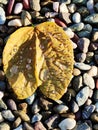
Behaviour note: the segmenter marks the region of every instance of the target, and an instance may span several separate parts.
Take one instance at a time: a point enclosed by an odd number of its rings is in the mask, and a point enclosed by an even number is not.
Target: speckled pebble
[[[75,127],[76,123],[76,121],[75,120],[70,118],[65,118],[67,119],[62,120],[59,124],[60,129],[62,130],[73,129]]]
[[[95,105],[88,105],[90,106],[86,106],[82,112],[82,118],[84,119],[88,119],[94,111],[95,109]]]
[[[85,87],[81,89],[76,96],[76,100],[79,106],[85,105],[83,104],[87,101],[89,94],[89,87]]]
[[[31,122],[32,123],[34,123],[41,120],[42,119],[42,115],[38,113],[37,113],[32,117]]]
[[[8,107],[12,110],[17,110],[17,106],[14,100],[12,99],[8,99],[7,102]]]
[[[14,14],[18,14],[22,12],[23,6],[23,4],[21,3],[16,3],[14,10]]]
[[[77,12],[75,12],[72,17],[73,22],[76,23],[80,23],[81,21],[81,15]]]
[[[0,9],[0,25],[4,24],[6,20],[5,12],[3,8],[1,6]]]
[[[10,125],[8,123],[4,122],[3,122],[1,123],[0,124],[0,130],[10,130]]]
[[[14,121],[15,119],[15,117],[11,111],[12,110],[3,110],[1,113],[4,118],[9,121]]]
[[[86,71],[91,69],[91,66],[87,64],[78,62],[77,61],[74,65],[76,66],[74,67],[80,68],[78,69]]]
[[[30,105],[33,103],[36,96],[35,92],[34,94],[27,98],[26,97],[26,102]]]

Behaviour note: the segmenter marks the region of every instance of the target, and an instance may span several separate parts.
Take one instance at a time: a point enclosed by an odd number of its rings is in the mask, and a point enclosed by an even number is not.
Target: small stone
[[[34,123],[41,120],[42,119],[42,115],[38,113],[37,113],[32,117],[31,122],[32,123]]]
[[[0,91],[5,91],[6,87],[6,85],[4,81],[0,81]]]
[[[50,111],[42,111],[41,113],[43,121],[44,120],[46,120],[51,116],[52,112]]]
[[[16,0],[9,0],[8,5],[7,11],[7,15],[10,15],[12,12],[15,1]]]
[[[1,98],[0,103],[0,110],[5,109],[6,111],[7,107],[7,106]]]
[[[71,38],[75,37],[74,36],[74,32],[71,32],[73,31],[69,28],[65,28],[67,29],[64,29],[65,33]]]
[[[22,118],[18,117],[17,118],[13,123],[13,128],[14,128],[18,127],[21,123],[21,119]]]
[[[32,104],[31,109],[32,113],[35,114],[39,112],[40,110],[40,108],[38,100],[34,100],[36,101]]]
[[[72,0],[73,3],[78,4],[84,4],[85,2],[85,0]]]
[[[98,22],[98,14],[96,13],[92,13],[94,14],[89,15],[85,18],[84,19],[85,22],[92,24],[97,24]]]
[[[91,99],[87,99],[86,103],[84,103],[88,106],[92,104],[92,100]]]
[[[70,118],[67,118],[63,120],[59,123],[59,128],[62,130],[73,129],[75,127],[76,123],[76,121],[75,120]]]
[[[98,124],[94,124],[93,127],[94,130],[98,130]]]
[[[56,105],[53,109],[56,113],[61,114],[62,113],[66,113],[68,110],[69,109],[66,105],[60,104],[61,105]]]
[[[22,26],[22,23],[20,19],[13,19],[15,20],[11,20],[8,22],[8,26],[13,26],[18,27]]]
[[[8,2],[8,0],[0,0],[0,3],[6,5]]]
[[[23,124],[23,130],[35,130],[32,128],[34,127],[29,124],[30,123],[25,122]]]
[[[74,13],[76,10],[77,9],[76,4],[72,3],[69,5],[68,4],[68,8],[70,13]]]
[[[73,113],[63,113],[62,112],[61,117],[68,118],[75,119],[75,114]]]
[[[24,10],[23,10],[21,14],[21,19],[22,23],[24,26],[31,25],[32,24],[31,20],[31,16],[29,12]]]
[[[87,8],[91,14],[94,13],[94,1],[92,0],[88,0],[87,3]]]
[[[8,107],[12,110],[17,110],[17,107],[15,101],[12,99],[8,99],[7,102]]]
[[[86,57],[86,62],[89,63],[93,61],[94,52],[87,52]],[[92,67],[91,68],[92,70]]]
[[[81,114],[82,114],[80,110],[79,111],[75,113],[75,119],[77,120],[81,120],[81,116],[82,118]]]
[[[72,17],[73,22],[76,23],[80,23],[81,21],[81,15],[77,12],[75,12]]]
[[[89,88],[94,89],[95,88],[95,84],[94,80],[89,74],[85,73],[84,73],[83,77],[83,81],[85,85],[91,87]]]
[[[81,15],[82,18],[83,16],[83,18],[89,15],[89,10],[84,6],[79,6],[81,7],[77,10]]]
[[[39,103],[41,107],[45,110],[48,110],[52,108],[53,104],[53,103],[43,98],[40,98],[40,99]]]
[[[92,51],[97,50],[98,48],[98,43],[91,43],[89,47],[89,50]]]
[[[98,13],[98,4],[97,2],[94,6],[95,11]]]
[[[54,20],[56,24],[64,28],[66,28],[66,24],[64,22],[57,18],[54,19]]]
[[[89,87],[85,87],[81,89],[76,96],[76,100],[79,106],[81,106],[87,101],[89,94]]]
[[[71,109],[73,113],[76,113],[79,109],[79,108],[78,104],[74,101],[72,101],[71,104]]]
[[[95,109],[95,105],[88,105],[90,106],[86,106],[82,112],[82,118],[84,119],[88,119],[94,111]]]
[[[4,119],[0,111],[0,123],[4,121]]]
[[[68,9],[65,3],[61,3],[60,6],[60,10],[59,8],[61,14],[62,11],[63,12],[68,13]]]
[[[0,9],[0,25],[4,24],[6,20],[5,12],[3,8],[1,6]]]
[[[4,94],[4,92],[0,91],[0,100],[3,98]]]
[[[77,48],[77,44],[72,41],[71,42],[74,50],[75,49]]]
[[[23,112],[27,113],[27,107],[28,107],[27,103],[23,102],[25,103],[21,103],[18,105],[20,110],[25,111]]]
[[[94,57],[97,64],[98,66],[98,54],[95,54]]]
[[[23,0],[23,6],[25,9],[29,9],[30,7],[29,0]]]
[[[10,125],[8,123],[2,122],[4,123],[0,123],[0,130],[10,130]]]
[[[34,130],[46,130],[46,129],[43,124],[39,121],[35,123],[34,126]]]
[[[98,102],[96,102],[95,105],[95,111],[98,112]]]
[[[93,94],[93,89],[90,88],[89,91],[89,98],[92,98]]]
[[[21,125],[20,125],[16,128],[12,130],[23,130],[23,126]]]
[[[78,77],[74,77],[72,83],[73,87],[76,92],[80,90],[79,89],[83,86],[82,81],[82,76],[76,76]]]
[[[85,37],[86,38],[90,39],[91,33],[92,32],[87,31],[82,29],[81,31],[77,32],[77,35],[81,38]]]
[[[14,10],[14,14],[18,14],[22,12],[23,6],[23,4],[21,3],[16,3]]]
[[[91,66],[87,64],[78,62],[76,62],[75,65],[75,67],[80,68],[78,69],[86,71],[91,69]]]
[[[83,123],[82,123],[78,125],[77,126],[77,130],[91,130],[90,126],[85,122]]]
[[[98,124],[98,113],[94,113],[91,115],[91,119],[93,122],[97,122]]]
[[[30,121],[30,117],[23,111],[21,110],[17,110],[19,111],[14,111],[14,113],[17,117],[20,116],[23,121],[29,122]]]
[[[89,24],[85,24],[83,30],[90,32],[92,32],[92,26]]]
[[[98,42],[98,31],[94,31],[92,34],[92,42]]]
[[[94,92],[93,97],[95,102],[97,102],[98,100],[98,89],[95,91]]]
[[[88,52],[88,48],[90,43],[90,40],[89,39],[84,37],[85,38],[80,38],[77,44],[78,44],[78,47],[82,52],[87,53]]]
[[[68,93],[70,93],[72,97],[75,97],[76,95],[76,93],[74,89],[70,88],[68,89]]]
[[[30,4],[31,8],[32,9],[36,11],[40,11],[41,7],[40,6],[40,0],[35,0],[37,1],[33,0],[30,0]]]
[[[56,12],[60,11],[59,10],[59,2],[53,2],[53,10]]]
[[[34,94],[27,98],[26,97],[26,101],[30,106],[34,101],[36,96],[35,92]]]
[[[69,27],[73,32],[77,32],[82,30],[84,27],[84,23],[81,22],[79,23],[74,24]]]
[[[78,76],[82,73],[81,72],[78,68],[74,68],[73,70],[73,74],[74,76]]]
[[[86,54],[84,53],[78,53],[76,56],[78,62],[84,62],[86,58]]]
[[[59,116],[58,115],[54,115],[52,116],[48,119],[45,121],[45,123],[48,128],[48,129],[52,129],[57,127],[59,122],[58,123],[59,119]]]
[[[98,79],[96,81],[96,89],[98,89]],[[98,75],[96,76],[98,77]]]
[[[58,15],[58,13],[56,12],[46,12],[45,15],[46,18],[52,18]]]
[[[98,75],[98,70],[97,66],[91,66],[91,69],[87,72],[89,76],[90,75],[92,77],[97,77]]]
[[[3,110],[1,113],[4,118],[9,121],[14,121],[15,120],[15,116],[13,114],[10,110]]]

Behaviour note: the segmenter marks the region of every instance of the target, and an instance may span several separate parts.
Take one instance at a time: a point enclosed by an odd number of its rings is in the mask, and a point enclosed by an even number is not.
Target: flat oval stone
[[[87,64],[78,62],[77,61],[74,65],[76,66],[74,67],[80,68],[78,69],[86,71],[91,69],[91,66]]]
[[[76,100],[79,106],[81,106],[87,101],[89,94],[89,87],[84,87],[84,88],[80,90],[76,96]]]
[[[0,25],[4,24],[6,20],[5,12],[3,8],[1,6],[0,9]]]
[[[85,73],[84,73],[83,77],[83,81],[86,86],[89,86],[89,88],[94,89],[95,88],[95,84],[94,80],[89,74]]]
[[[53,10],[56,12],[60,11],[59,10],[59,2],[53,2]]]
[[[30,4],[31,8],[32,9],[36,11],[40,11],[41,7],[40,6],[40,0],[35,0],[37,1],[33,0],[30,0]]]
[[[22,12],[23,6],[23,4],[21,3],[16,3],[14,10],[14,14],[18,14]]]
[[[12,110],[17,110],[17,106],[14,100],[12,99],[8,99],[7,102],[8,107]]]
[[[59,123],[59,128],[62,130],[73,129],[75,127],[76,123],[76,121],[75,120],[70,118],[67,118],[63,120]]]

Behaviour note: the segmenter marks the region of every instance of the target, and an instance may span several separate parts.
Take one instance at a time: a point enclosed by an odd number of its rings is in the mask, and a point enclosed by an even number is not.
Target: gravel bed
[[[59,130],[98,130],[98,0],[0,0],[0,130]],[[56,23],[61,26],[70,38],[71,39],[74,51],[74,60],[75,60],[73,73],[73,77],[67,90],[67,91],[60,100],[56,101],[51,100],[42,95],[42,93],[38,90],[31,96],[24,100],[19,100],[15,98],[12,92],[8,83],[5,75],[3,71],[2,56],[3,49],[10,34],[12,34],[14,31],[23,26],[31,26],[32,24],[35,26],[40,23],[44,22],[46,21],[51,21]]]

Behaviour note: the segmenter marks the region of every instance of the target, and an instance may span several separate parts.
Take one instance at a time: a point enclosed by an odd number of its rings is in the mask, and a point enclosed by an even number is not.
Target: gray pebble
[[[68,27],[71,29],[72,29],[73,32],[76,32],[81,31],[84,27],[84,23],[81,22],[79,23],[74,24]]]
[[[95,88],[95,84],[94,80],[89,74],[85,73],[84,72],[83,79],[83,83],[87,86],[89,86],[89,88],[94,89]]]
[[[98,13],[98,4],[97,2],[94,6],[96,12]]]
[[[4,118],[9,121],[14,121],[15,119],[15,117],[11,111],[12,110],[3,110],[1,113]]]
[[[82,81],[82,76],[76,76],[78,77],[74,77],[72,83],[73,87],[75,91],[79,91],[79,89],[83,86]]]
[[[6,20],[5,12],[3,8],[1,6],[0,9],[0,25],[4,24]]]
[[[85,24],[83,30],[90,32],[92,32],[92,26],[89,24]]]
[[[76,100],[79,106],[81,106],[87,101],[89,94],[89,87],[85,87],[81,89],[76,96]]]
[[[77,62],[73,65],[76,65],[74,66],[78,68],[78,69],[86,71],[91,69],[91,66],[87,64],[78,62]]]
[[[84,62],[86,58],[86,54],[84,53],[78,53],[76,56],[78,62]]]
[[[34,100],[36,101],[32,104],[31,109],[32,113],[36,114],[37,113],[40,111],[40,107],[38,101],[39,100]]]
[[[76,23],[80,23],[81,21],[81,17],[80,13],[76,12],[75,12],[72,17],[73,22]]]
[[[98,100],[98,90],[97,90],[95,91],[94,92],[93,97],[95,102],[97,102]]]
[[[88,105],[90,106],[86,106],[82,112],[82,118],[84,119],[88,119],[94,111],[95,109],[95,105]]]
[[[79,109],[79,108],[78,104],[74,101],[72,101],[71,104],[71,109],[73,113],[76,113]]]
[[[37,1],[33,0],[30,0],[30,5],[32,10],[39,11],[40,11],[41,7],[40,6],[40,0],[35,0]]]
[[[68,4],[68,8],[70,13],[74,13],[76,10],[77,9],[76,4],[72,3],[69,5]]]
[[[91,32],[84,30],[77,32],[77,35],[81,38],[85,37],[86,38],[90,38],[91,34]]]
[[[89,10],[84,6],[80,6],[80,9],[79,7],[77,11],[81,14],[81,17],[85,17],[89,15]]]
[[[94,13],[90,15],[85,18],[84,19],[85,22],[93,24],[97,24],[98,22],[98,14],[96,13]]]
[[[2,122],[4,123],[0,123],[0,130],[10,130],[10,125],[8,123]]]
[[[30,105],[33,103],[36,96],[35,92],[34,94],[27,98],[26,97],[26,102]]]
[[[5,109],[6,111],[7,107],[7,106],[1,98],[0,103],[0,110]]]
[[[60,104],[61,105],[56,105],[53,109],[56,113],[60,114],[61,113],[66,113],[68,110],[69,109],[66,105]]]
[[[41,120],[42,119],[42,115],[38,113],[37,113],[32,117],[31,122],[32,123],[34,123]]]
[[[75,130],[91,130],[90,126],[85,122],[83,123],[82,123],[78,125],[77,124],[77,129]]]
[[[15,101],[12,99],[8,99],[7,102],[8,107],[12,110],[17,110],[17,107]]]
[[[98,102],[96,102],[95,105],[95,111],[98,112]]]

